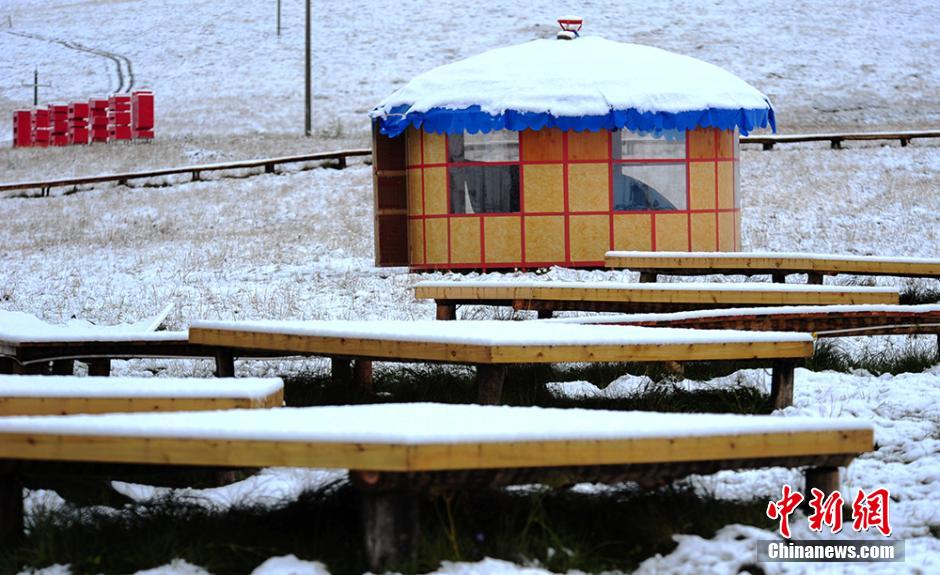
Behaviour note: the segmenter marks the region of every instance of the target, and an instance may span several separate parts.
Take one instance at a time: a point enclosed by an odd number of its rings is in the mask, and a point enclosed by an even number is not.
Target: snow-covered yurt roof
[[[724,69],[697,59],[648,46],[610,41],[600,37],[583,37],[573,40],[539,40],[493,50],[424,72],[385,99],[370,114],[379,121],[382,133],[395,137],[411,125],[435,133],[487,132],[500,129],[519,130],[552,127],[575,131],[625,128],[634,131],[688,130],[698,127],[737,128],[745,135],[755,128],[776,127],[770,99],[743,80]]]

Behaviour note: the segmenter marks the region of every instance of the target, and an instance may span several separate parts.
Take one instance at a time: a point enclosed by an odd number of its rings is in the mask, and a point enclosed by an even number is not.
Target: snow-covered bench
[[[780,285],[756,283],[730,284],[708,283],[646,284],[606,282],[573,282],[511,280],[507,281],[426,281],[415,284],[415,296],[419,299],[435,299],[438,319],[455,319],[457,305],[489,305],[510,306],[518,310],[539,310],[539,317],[550,317],[554,311],[663,312],[703,309],[791,305],[866,304],[898,304],[899,292],[893,288],[885,288],[803,285]]]
[[[109,376],[112,359],[151,358],[215,358],[218,376],[234,376],[234,357],[231,351],[223,348],[198,345],[189,343],[186,331],[155,331],[162,321],[166,311],[159,316],[135,323],[110,326],[93,325],[85,321],[73,320],[64,325],[51,324],[25,313],[0,310],[0,374],[47,374],[51,363],[51,373],[59,375],[72,375],[74,360],[88,364],[88,374],[94,376]],[[255,349],[253,353],[244,353],[241,357],[269,357],[276,354]]]
[[[546,322],[571,323],[591,325],[614,325],[695,329],[723,329],[811,333],[817,338],[916,334],[937,336],[939,357],[940,353],[940,305],[846,305],[842,306],[797,306],[690,311],[666,314],[639,314],[601,315],[567,318],[547,319]]]
[[[729,331],[714,331],[558,324],[549,329],[539,322],[490,321],[446,322],[428,321],[197,321],[190,326],[189,337],[191,343],[237,350],[241,348],[331,357],[334,379],[369,383],[361,374],[371,375],[371,361],[451,363],[473,365],[477,368],[478,402],[486,404],[499,403],[507,365],[536,363],[669,362],[739,360],[770,360],[774,363],[772,393],[775,408],[792,404],[792,380],[795,361],[813,355],[812,337],[807,334]],[[352,369],[351,360],[356,360],[357,368]]]
[[[910,258],[823,254],[806,253],[717,252],[645,252],[611,251],[605,254],[605,267],[624,269],[640,272],[640,282],[655,282],[658,275],[771,275],[774,282],[784,283],[788,274],[806,274],[808,284],[822,284],[824,275],[850,274],[855,275],[913,277],[940,279],[940,259]],[[878,303],[874,302],[855,302],[860,303]]]
[[[122,377],[118,378],[59,376],[44,377],[12,375],[0,375],[0,416],[19,415],[59,415],[89,413],[219,410],[223,409],[280,407],[283,403],[283,382],[279,379],[244,378],[221,381],[216,379]]]
[[[940,305],[845,305],[823,306],[787,306],[781,307],[704,310],[663,314],[637,314],[597,315],[543,320],[547,323],[572,323],[586,325],[630,325],[635,326],[703,329],[724,329],[766,331],[789,331],[813,334],[817,337],[838,337],[876,335],[940,334]]]
[[[364,541],[371,564],[376,569],[408,552],[416,536],[417,489],[434,486],[454,488],[540,482],[561,485],[584,481],[665,480],[721,470],[775,466],[806,467],[807,490],[816,486],[828,493],[839,484],[839,468],[873,447],[873,426],[863,421],[812,418],[700,414],[676,414],[432,404],[389,404],[218,412],[0,418],[0,533],[6,541],[22,533],[22,476],[86,469],[87,464],[118,465],[124,473],[133,465],[248,467],[280,466],[348,469],[363,499]]]

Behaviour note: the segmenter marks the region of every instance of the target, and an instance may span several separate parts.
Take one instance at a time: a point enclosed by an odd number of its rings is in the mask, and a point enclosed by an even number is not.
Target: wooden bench
[[[912,139],[921,138],[940,138],[940,130],[923,130],[918,131],[865,132],[861,133],[830,133],[754,135],[739,138],[742,144],[761,144],[763,150],[772,150],[775,144],[805,142],[828,141],[832,149],[841,149],[842,142],[850,141],[899,140],[901,147],[906,147]]]
[[[889,335],[936,335],[938,339],[938,356],[940,356],[940,305],[877,305],[873,306],[835,306],[779,307],[752,309],[706,310],[665,314],[600,315],[549,320],[553,322],[598,325],[626,325],[650,327],[665,327],[689,329],[719,329],[811,333],[818,338]]]
[[[45,375],[71,375],[74,370],[74,360],[88,364],[88,374],[92,376],[109,376],[112,359],[153,358],[208,358],[216,361],[216,374],[221,377],[234,377],[234,354],[228,349],[189,343],[187,331],[155,331],[163,316],[137,324],[115,326],[65,325],[49,324],[29,314],[18,312],[0,311],[0,374]],[[260,350],[243,351],[241,357],[282,357],[268,351]]]
[[[417,534],[418,490],[544,482],[558,486],[584,481],[648,481],[723,470],[775,466],[806,467],[806,491],[815,486],[828,493],[839,486],[839,467],[873,448],[873,431],[870,423],[848,420],[705,414],[675,414],[431,404],[389,404],[227,412],[104,415],[30,418],[0,418],[0,533],[4,544],[13,541],[23,533],[23,482],[46,474],[133,473],[135,469],[158,466],[277,467],[347,468],[363,502],[363,539],[371,568],[378,570],[410,556]]]
[[[548,331],[534,322],[493,321],[445,322],[430,321],[288,321],[196,322],[190,327],[189,338],[194,343],[237,350],[241,348],[331,357],[333,379],[367,385],[371,383],[372,361],[450,363],[476,366],[479,404],[499,404],[507,366],[512,364],[596,362],[659,362],[768,360],[773,362],[773,405],[781,407],[792,403],[792,380],[795,360],[812,356],[812,338],[807,334],[786,334],[725,331],[675,330],[605,326],[560,325]]]
[[[134,377],[109,378],[62,376],[42,377],[0,375],[0,416],[19,415],[55,415],[127,412],[178,411],[196,411],[230,409],[251,409],[277,407],[283,406],[283,382],[279,379],[246,378],[221,382],[215,379],[150,378]]]
[[[911,277],[940,279],[940,259],[907,258],[799,253],[721,252],[632,252],[610,251],[605,254],[605,267],[640,272],[640,282],[655,282],[658,275],[771,275],[774,282],[785,283],[787,274],[807,274],[807,284],[822,284],[824,275],[850,274],[855,275]]]
[[[895,288],[788,285],[784,286],[759,283],[732,284],[705,283],[645,284],[602,282],[508,281],[426,281],[415,284],[416,299],[434,299],[437,307],[437,319],[455,320],[457,305],[483,305],[510,306],[517,310],[538,310],[540,318],[551,317],[554,311],[610,311],[633,313],[760,306],[850,304],[898,304],[899,294]]]

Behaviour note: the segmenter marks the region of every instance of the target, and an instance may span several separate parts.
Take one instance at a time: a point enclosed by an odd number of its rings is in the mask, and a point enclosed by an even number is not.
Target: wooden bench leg
[[[19,375],[46,375],[47,362],[36,362],[24,365],[14,361],[13,366],[12,373]]]
[[[456,304],[437,303],[436,310],[436,320],[451,321],[456,320]]]
[[[331,379],[333,384],[347,384],[351,382],[353,377],[352,361],[344,358],[331,358]]]
[[[500,404],[503,385],[507,369],[505,365],[480,364],[476,366],[477,376],[478,403],[484,405],[496,405]]]
[[[225,378],[230,378],[235,376],[234,365],[234,356],[231,350],[225,349],[218,349],[215,353],[216,370],[215,373],[216,377]]]
[[[354,385],[361,388],[371,388],[373,383],[373,362],[370,360],[362,359],[358,359],[353,362],[352,369],[352,377]]]
[[[23,537],[24,529],[23,487],[20,477],[11,473],[2,473],[0,477],[0,548],[9,549]]]
[[[824,285],[824,277],[822,273],[818,272],[809,272],[807,275],[807,284],[816,285]]]
[[[838,490],[840,486],[840,472],[838,467],[821,467],[817,468],[808,468],[805,472],[805,488],[804,493],[807,499],[811,497],[810,492],[812,488],[818,489],[828,496],[831,492]]]
[[[795,364],[791,361],[781,360],[773,361],[772,374],[771,399],[773,410],[781,409],[793,405],[794,387],[794,376]]]
[[[362,490],[361,495],[363,535],[364,546],[369,568],[376,572],[381,572],[390,567],[414,560],[416,555],[416,545],[419,527],[418,498],[416,493],[405,491],[374,491]]]
[[[773,142],[765,142],[763,143],[762,144],[762,150],[767,151],[771,150],[775,147]]]
[[[111,366],[111,360],[107,358],[100,358],[98,359],[92,359],[87,361],[88,371],[88,376],[95,376],[106,377],[110,376]]]
[[[74,374],[74,360],[55,360],[52,365],[52,375],[67,375],[69,376]]]
[[[653,272],[640,272],[639,283],[656,283],[658,275]]]
[[[537,312],[538,319],[548,319],[553,317],[553,310],[549,309],[539,309]]]
[[[773,283],[778,283],[785,284],[786,282],[786,274],[777,272],[773,273],[772,274],[772,279]]]

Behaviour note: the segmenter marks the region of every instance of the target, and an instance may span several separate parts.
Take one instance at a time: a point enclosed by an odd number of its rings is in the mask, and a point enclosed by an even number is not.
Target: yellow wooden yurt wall
[[[375,154],[377,265],[404,265],[379,254],[395,252],[412,269],[467,269],[536,268],[558,265],[574,267],[600,267],[607,250],[680,251],[737,251],[740,245],[740,213],[737,190],[738,152],[736,132],[702,128],[672,135],[672,140],[618,131],[579,132],[551,129],[483,135],[448,136],[410,128],[401,137],[375,137]],[[484,181],[512,191],[492,202],[474,197],[466,181]],[[383,210],[378,208],[382,198],[397,197],[406,207],[385,198]],[[380,215],[389,221],[381,234]]]

